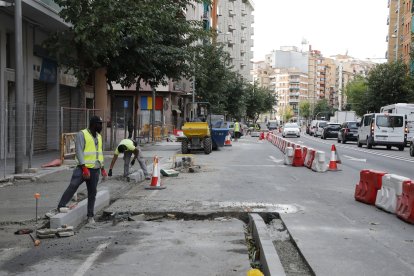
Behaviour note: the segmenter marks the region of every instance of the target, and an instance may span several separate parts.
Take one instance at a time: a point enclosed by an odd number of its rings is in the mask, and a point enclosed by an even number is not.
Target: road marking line
[[[273,156],[269,156],[269,158],[270,158],[272,162],[278,163],[283,162],[283,159],[277,159]]]
[[[90,268],[93,264],[94,262],[105,249],[110,243],[111,242],[106,242],[108,243],[100,244],[96,249],[86,260],[78,269],[74,274],[74,276],[83,276]]]
[[[353,161],[366,162],[366,159],[361,159],[346,155],[342,155],[347,158],[351,161]]]

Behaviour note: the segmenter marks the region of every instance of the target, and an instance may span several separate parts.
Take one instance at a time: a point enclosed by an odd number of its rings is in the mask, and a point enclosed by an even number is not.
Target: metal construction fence
[[[124,112],[108,112],[98,109],[76,108],[60,107],[62,108],[53,108],[43,105],[39,105],[33,104],[26,104],[24,110],[25,110],[24,121],[20,122],[16,122],[15,116],[16,108],[15,104],[10,104],[0,112],[0,170],[4,176],[13,169],[13,159],[15,155],[15,142],[19,139],[25,139],[25,168],[32,167],[32,155],[52,150],[60,150],[60,159],[71,158],[74,156],[74,140],[78,131],[88,127],[89,120],[94,114],[103,118],[103,128],[101,134],[103,138],[104,150],[113,150],[121,140],[128,137],[135,139],[140,143],[159,141],[173,132],[173,125],[168,125],[157,120],[152,128],[150,117],[148,117],[148,113],[140,114],[136,123],[132,115]],[[24,128],[24,134],[21,138],[15,136],[16,123],[20,126]]]

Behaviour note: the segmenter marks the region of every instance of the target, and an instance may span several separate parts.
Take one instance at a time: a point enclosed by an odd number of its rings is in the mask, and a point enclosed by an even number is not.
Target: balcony
[[[299,99],[292,98],[294,99],[290,98],[289,100],[289,104],[294,103],[299,103]]]
[[[233,9],[231,9],[233,8],[229,9],[229,17],[234,17],[236,15]]]
[[[230,24],[229,23],[228,28],[229,32],[233,32],[235,29],[234,25]]]

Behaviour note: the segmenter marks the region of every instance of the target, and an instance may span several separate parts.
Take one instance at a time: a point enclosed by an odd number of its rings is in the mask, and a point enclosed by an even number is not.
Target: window
[[[371,121],[371,115],[367,115],[369,116],[364,116],[363,121],[363,125],[366,126],[370,125]]]
[[[404,118],[401,116],[377,116],[376,123],[377,126],[380,127],[390,127],[392,128],[397,127],[401,127],[403,126]]]

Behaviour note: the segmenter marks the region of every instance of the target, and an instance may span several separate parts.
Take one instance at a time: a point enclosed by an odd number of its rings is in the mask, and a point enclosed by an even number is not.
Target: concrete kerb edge
[[[273,242],[269,234],[268,234],[266,225],[264,221],[260,215],[256,213],[249,213],[249,226],[253,236],[256,246],[256,247],[260,249],[260,262],[262,266],[263,273],[267,276],[275,276],[286,275],[282,265],[279,257],[273,244]]]

